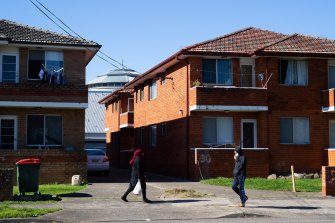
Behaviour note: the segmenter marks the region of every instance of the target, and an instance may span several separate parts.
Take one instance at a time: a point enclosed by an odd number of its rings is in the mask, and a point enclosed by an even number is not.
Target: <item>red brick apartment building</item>
[[[334,98],[335,76],[335,41],[331,40],[297,34],[287,35],[251,27],[220,37],[184,48],[127,84],[122,91],[135,91],[122,98],[120,93],[111,94],[100,102],[106,105],[107,144],[111,154],[121,154],[123,150],[129,149],[131,143],[144,149],[146,154],[146,167],[148,171],[196,180],[203,178],[232,175],[233,164],[233,148],[240,144],[248,157],[248,177],[265,177],[271,173],[284,173],[290,171],[290,166],[294,165],[296,172],[320,172],[323,165],[335,166],[335,121]],[[133,97],[134,105],[134,119],[128,119],[129,125],[125,127],[126,120],[120,114],[120,109],[131,102]],[[127,165],[119,159],[113,165]],[[127,129],[127,134],[122,133]]]
[[[85,111],[88,101],[88,90],[85,84],[85,67],[101,47],[97,43],[23,25],[7,20],[0,20],[0,168],[14,168],[17,160],[25,158],[41,158],[40,177],[40,183],[70,183],[72,175],[79,174],[86,178],[86,156],[84,152],[85,124]]]

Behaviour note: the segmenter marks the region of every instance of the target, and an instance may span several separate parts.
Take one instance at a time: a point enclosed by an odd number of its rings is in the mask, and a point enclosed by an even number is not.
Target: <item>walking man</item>
[[[246,176],[246,169],[247,159],[243,153],[241,147],[237,147],[234,151],[234,155],[235,165],[233,172],[233,176],[234,176],[232,184],[232,188],[240,197],[241,203],[237,206],[241,207],[245,207],[245,203],[248,199],[249,198],[245,195],[244,184]]]

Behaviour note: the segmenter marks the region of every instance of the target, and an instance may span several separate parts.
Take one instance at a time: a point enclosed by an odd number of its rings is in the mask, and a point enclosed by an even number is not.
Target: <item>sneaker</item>
[[[248,199],[248,196],[245,195],[245,203]]]
[[[245,203],[241,203],[237,206],[240,207],[245,207]]]
[[[125,198],[127,197],[122,196],[121,198],[124,202],[128,202],[129,201]]]

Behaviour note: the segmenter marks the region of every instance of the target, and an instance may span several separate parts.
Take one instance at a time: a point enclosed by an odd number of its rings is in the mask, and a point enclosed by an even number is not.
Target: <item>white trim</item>
[[[240,106],[222,105],[192,105],[194,106],[190,106],[190,111],[268,111],[268,106]]]
[[[16,116],[0,115],[0,120],[3,119],[10,119],[14,120],[14,148],[12,149],[17,150],[17,135],[18,129],[17,116]]]
[[[333,106],[331,107],[322,107],[322,112],[334,112],[335,111],[335,107]]]
[[[242,138],[241,143],[241,148],[245,149],[243,142],[243,124],[246,123],[253,123],[253,127],[254,135],[253,134],[254,142],[254,148],[257,148],[257,120],[255,119],[241,119],[241,140]]]
[[[106,128],[105,127],[104,131],[107,132],[111,129],[108,128],[110,127]]]
[[[120,129],[121,128],[134,127],[134,125],[132,124],[124,124],[120,125]]]
[[[228,148],[190,148],[191,151],[200,150],[233,150],[236,148],[234,147],[228,147],[230,148],[226,147]],[[262,150],[269,150],[269,148],[242,148],[242,150],[257,150],[255,151]]]
[[[32,102],[14,101],[0,101],[0,107],[31,107],[50,108],[63,108],[80,109],[84,109],[88,108],[88,103],[84,103],[64,102]]]
[[[133,114],[135,112],[131,111],[129,112],[124,112],[120,114],[120,116],[124,116],[129,114]]]
[[[0,55],[0,80],[1,84],[3,82],[2,73],[3,60],[3,56],[15,56],[16,59],[15,60],[16,65],[15,68],[15,83],[19,83],[19,55],[18,53],[6,52],[1,52]]]

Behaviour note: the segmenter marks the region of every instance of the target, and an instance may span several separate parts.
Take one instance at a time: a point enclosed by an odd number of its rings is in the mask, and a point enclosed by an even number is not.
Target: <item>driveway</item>
[[[151,174],[147,174],[147,192],[148,198],[152,200],[153,204],[146,204],[141,201],[141,197],[131,194],[128,197],[129,202],[123,202],[120,198],[128,186],[128,182],[130,174],[128,170],[114,169],[111,173],[111,177],[95,176],[89,177],[89,187],[71,197],[66,197],[60,202],[56,204],[48,204],[43,206],[52,207],[61,207],[61,211],[25,221],[23,222],[129,222],[148,221],[171,222],[244,222],[312,222],[316,221],[321,222],[334,222],[335,216],[335,199],[332,197],[322,197],[320,193],[303,193],[245,190],[249,198],[245,208],[235,207],[239,200],[237,196],[230,188],[210,185],[205,185],[198,182],[193,182]],[[167,197],[162,196],[165,190],[174,188],[187,189],[192,189],[198,192],[209,194],[209,196],[198,198],[189,198]]]

